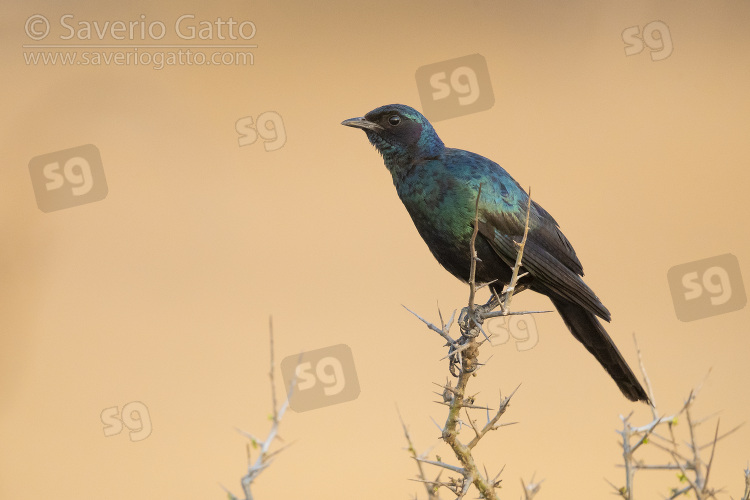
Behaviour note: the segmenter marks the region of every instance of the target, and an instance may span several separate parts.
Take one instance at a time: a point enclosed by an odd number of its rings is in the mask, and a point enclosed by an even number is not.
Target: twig
[[[468,304],[470,313],[473,314],[475,307],[476,281],[475,283],[476,273],[476,265],[478,257],[476,253],[475,244],[479,229],[479,225],[478,221],[479,217],[479,205],[482,189],[482,185],[480,182],[478,189],[475,205],[475,212],[473,233],[470,242],[470,253],[471,257],[469,285],[470,289]]]
[[[426,490],[429,499],[434,500],[440,499],[437,493],[437,489],[439,485],[438,480],[440,476],[434,481],[427,480],[423,468],[421,458],[424,456],[416,453],[408,428],[404,422],[399,410],[397,407],[397,412],[409,447],[408,450],[410,454],[416,461],[419,472],[418,477],[420,482],[424,483]]]
[[[416,313],[404,305],[402,304],[404,308],[415,316],[420,320],[430,329],[436,332],[446,339],[449,345],[455,345],[455,340],[450,336],[449,332],[453,322],[455,315],[455,309],[447,325],[443,324],[442,328],[439,328],[430,322],[426,320]],[[442,316],[440,313],[441,321],[442,325]]]
[[[273,461],[275,456],[288,447],[291,443],[283,446],[275,451],[270,451],[271,446],[276,439],[281,440],[277,430],[286,411],[296,383],[296,375],[291,381],[286,401],[278,408],[275,390],[275,370],[274,353],[273,330],[272,318],[269,318],[270,356],[270,367],[269,376],[272,394],[272,426],[265,440],[261,441],[250,433],[237,429],[237,431],[249,439],[254,449],[260,447],[260,452],[254,463],[248,465],[247,473],[240,479],[246,500],[253,500],[251,488],[254,481]],[[238,498],[222,485],[231,500],[240,500]],[[248,459],[250,458],[248,450]]]
[[[711,469],[713,462],[716,446],[719,436],[719,431],[720,419],[718,419],[716,427],[709,461],[706,467],[706,472],[704,482],[704,488],[708,484],[708,480],[710,475]]]
[[[518,275],[522,260],[523,253],[527,239],[528,234],[531,206],[531,188],[529,188],[528,193],[527,207],[525,224],[523,236],[520,244],[515,264],[513,268],[511,280],[504,293],[504,299],[501,305],[503,311],[509,311],[510,302],[515,290],[516,284],[519,278]]]
[[[532,500],[540,490],[541,486],[542,480],[538,482],[534,482],[534,476],[533,474],[528,486],[521,478],[521,483],[523,488],[524,496],[524,500]]]
[[[652,386],[650,380],[646,371],[641,352],[640,348],[637,342],[635,331],[633,334],[633,341],[635,345],[636,349],[639,366],[640,369],[644,378],[644,379],[653,417],[655,419],[657,418],[656,407]]]
[[[520,386],[520,384],[511,394],[502,400],[494,417],[490,420],[486,424],[466,446],[470,449],[474,448],[482,437],[488,432],[497,428],[496,423],[505,412],[506,411],[511,399],[514,395]]]
[[[273,413],[273,421],[277,422],[278,420],[276,390],[274,382],[274,373],[275,369],[274,354],[273,322],[272,316],[271,316],[269,316],[269,334],[270,356],[269,378],[271,386],[272,403]]]

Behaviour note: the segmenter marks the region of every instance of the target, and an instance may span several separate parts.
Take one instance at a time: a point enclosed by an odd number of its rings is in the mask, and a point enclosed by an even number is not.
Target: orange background
[[[720,410],[724,431],[748,419],[748,308],[684,324],[676,318],[666,276],[671,266],[726,253],[737,255],[746,280],[750,280],[748,133],[750,123],[748,2],[579,2],[564,6],[550,2],[333,2],[321,5],[271,2],[169,3],[135,6],[30,1],[1,6],[2,117],[0,345],[0,498],[226,498],[219,483],[237,493],[246,462],[245,440],[234,426],[264,437],[269,425],[268,315],[275,317],[277,359],[344,342],[352,348],[362,394],[355,401],[285,416],[280,434],[294,444],[256,481],[255,498],[407,498],[424,488],[408,480],[417,470],[407,453],[395,406],[399,407],[420,451],[435,445],[446,413],[432,392],[447,374],[441,338],[427,331],[401,304],[437,321],[436,302],[446,311],[466,304],[467,289],[436,264],[398,199],[381,159],[361,133],[338,124],[388,102],[421,106],[413,74],[420,66],[479,52],[487,61],[496,98],[493,109],[436,123],[445,144],[481,153],[503,165],[561,224],[585,266],[586,280],[614,315],[609,330],[633,368],[637,365],[631,334],[637,334],[661,410],[673,412],[713,367],[695,408],[700,416]],[[484,350],[492,359],[472,385],[487,405],[522,383],[505,420],[520,423],[487,436],[475,454],[493,473],[504,465],[502,497],[520,497],[520,478],[545,478],[539,499],[604,498],[612,490],[602,478],[624,484],[616,433],[620,415],[635,411],[634,422],[647,422],[648,407],[628,403],[590,355],[571,337],[556,314],[536,315],[539,344],[521,353],[511,343]],[[182,14],[252,20],[258,26],[252,67],[28,66],[23,59],[24,23],[33,13],[56,19],[69,12],[78,20],[163,20],[168,26]],[[100,149],[109,190],[105,200],[46,214],[37,208],[27,166],[34,156],[91,143]],[[750,438],[743,428],[718,446],[711,482],[740,497]],[[141,400],[148,408],[154,432],[144,441],[130,442],[126,433],[104,438],[101,411]],[[675,51],[663,61],[652,61],[647,51],[626,58],[622,30],[657,20],[668,24]],[[283,117],[288,141],[280,150],[267,152],[260,142],[239,148],[235,122],[271,110]],[[674,473],[641,472],[637,480],[637,499],[660,498],[677,483]],[[527,291],[514,301],[514,309],[549,309],[548,299]],[[713,435],[713,423],[698,428],[704,441]],[[433,451],[447,460],[450,451],[439,445]]]

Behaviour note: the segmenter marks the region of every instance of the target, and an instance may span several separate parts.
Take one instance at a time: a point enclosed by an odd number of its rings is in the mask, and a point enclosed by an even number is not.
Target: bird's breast
[[[438,262],[452,274],[463,281],[468,281],[470,268],[470,243],[473,232],[477,191],[470,182],[461,180],[440,169],[423,169],[423,171],[416,171],[396,186],[400,198],[407,210],[417,230]],[[484,239],[480,235],[475,243],[479,259],[477,274],[479,281],[489,281],[495,279],[502,279],[502,275],[506,274],[502,268],[507,268]]]

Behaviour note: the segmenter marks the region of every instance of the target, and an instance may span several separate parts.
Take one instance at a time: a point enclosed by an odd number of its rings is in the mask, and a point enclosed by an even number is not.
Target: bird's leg
[[[493,292],[489,300],[484,304],[476,307],[476,313],[481,316],[486,313],[491,312],[499,306],[501,302],[497,294]]]
[[[471,337],[477,336],[478,332],[474,332],[472,327],[469,323],[470,318],[474,322],[474,326],[479,326],[483,323],[485,314],[491,312],[502,304],[498,295],[493,291],[489,299],[485,304],[474,306],[473,315],[468,306],[463,308],[459,317],[459,325],[464,335]]]
[[[484,321],[484,315],[493,311],[498,307],[502,307],[504,305],[501,297],[503,297],[505,293],[499,293],[493,289],[490,299],[484,305],[475,306],[474,316],[473,319],[480,324]],[[529,288],[531,284],[523,283],[518,281],[512,291],[512,295],[515,295]],[[463,325],[467,324],[469,313],[469,307],[464,307],[459,318],[459,325]]]

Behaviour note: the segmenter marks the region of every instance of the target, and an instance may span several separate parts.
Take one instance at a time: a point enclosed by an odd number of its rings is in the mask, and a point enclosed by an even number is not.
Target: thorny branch
[[[488,432],[510,423],[502,424],[498,423],[508,407],[515,390],[507,397],[500,396],[500,403],[491,418],[489,407],[474,405],[474,396],[467,396],[466,390],[469,380],[483,364],[478,361],[479,348],[485,341],[478,338],[481,332],[488,339],[482,328],[483,322],[488,318],[513,314],[528,314],[532,312],[510,313],[509,307],[512,296],[525,288],[517,282],[524,275],[520,273],[523,251],[527,240],[532,199],[528,199],[523,237],[518,245],[518,252],[510,282],[505,286],[501,298],[494,293],[485,305],[475,305],[476,293],[484,285],[476,286],[476,269],[478,258],[476,251],[476,241],[479,229],[479,205],[482,189],[480,184],[475,205],[474,229],[470,242],[471,265],[470,270],[468,307],[463,308],[458,321],[460,335],[456,340],[451,336],[450,331],[455,315],[455,311],[446,325],[441,318],[440,328],[409,310],[429,328],[443,337],[449,349],[449,369],[452,375],[458,379],[454,387],[449,383],[441,385],[443,401],[438,403],[448,406],[448,415],[445,424],[441,430],[441,437],[451,448],[461,466],[449,464],[440,459],[433,461],[416,454],[407,435],[412,455],[418,463],[426,463],[457,474],[444,481],[427,481],[420,466],[420,481],[433,488],[445,487],[455,494],[457,499],[464,498],[473,484],[483,498],[497,500],[497,490],[500,486],[500,472],[491,478],[486,470],[480,471],[471,452]],[[459,417],[463,408],[474,438],[465,443],[459,437],[462,421]],[[487,412],[486,422],[480,427],[469,413],[470,409],[481,409]],[[525,497],[530,500],[539,490],[541,482],[535,484],[533,479],[528,486],[523,483]],[[501,310],[493,313],[498,306]]]
[[[438,500],[439,498],[438,492],[439,484],[439,480],[442,470],[434,481],[427,480],[422,463],[422,461],[429,451],[421,454],[417,453],[412,441],[410,433],[399,411],[399,417],[408,445],[408,450],[410,454],[417,462],[419,472],[418,475],[418,481],[424,483],[429,500]]]
[[[651,422],[641,426],[633,426],[630,421],[632,413],[626,417],[620,416],[624,426],[620,432],[625,472],[625,485],[619,488],[613,484],[609,483],[620,497],[627,500],[634,500],[634,483],[635,473],[640,470],[671,470],[678,471],[680,481],[688,484],[671,490],[667,499],[672,500],[692,491],[697,500],[714,499],[721,490],[709,486],[708,481],[712,468],[717,442],[739,429],[740,425],[723,434],[719,435],[719,419],[716,425],[712,440],[702,445],[698,444],[696,429],[707,418],[696,422],[693,417],[693,405],[701,386],[692,390],[680,410],[671,415],[661,416],[656,406],[652,386],[645,369],[640,350],[634,336],[639,363],[649,397],[653,404]],[[647,464],[635,458],[635,451],[648,444],[666,453],[671,460],[665,463],[655,464]],[[687,450],[683,451],[675,435],[674,428],[683,415],[687,422],[689,437],[686,445]],[[746,469],[746,491],[743,500],[750,498],[750,471]],[[700,450],[711,446],[711,451],[708,463],[701,457]]]
[[[254,500],[251,491],[251,487],[256,478],[272,463],[274,458],[291,444],[287,444],[274,451],[270,451],[271,446],[275,440],[283,441],[278,433],[280,423],[289,405],[289,401],[296,383],[296,377],[291,380],[286,401],[278,408],[275,387],[275,380],[274,343],[272,318],[269,318],[270,356],[270,369],[269,374],[272,396],[272,426],[265,440],[261,441],[251,434],[240,429],[235,429],[241,434],[248,438],[250,442],[247,447],[248,465],[247,473],[241,478],[241,482],[244,494],[244,500]],[[251,447],[255,449],[261,449],[254,463],[250,463]],[[222,486],[227,493],[230,500],[240,500],[240,498],[231,493],[228,489]]]

